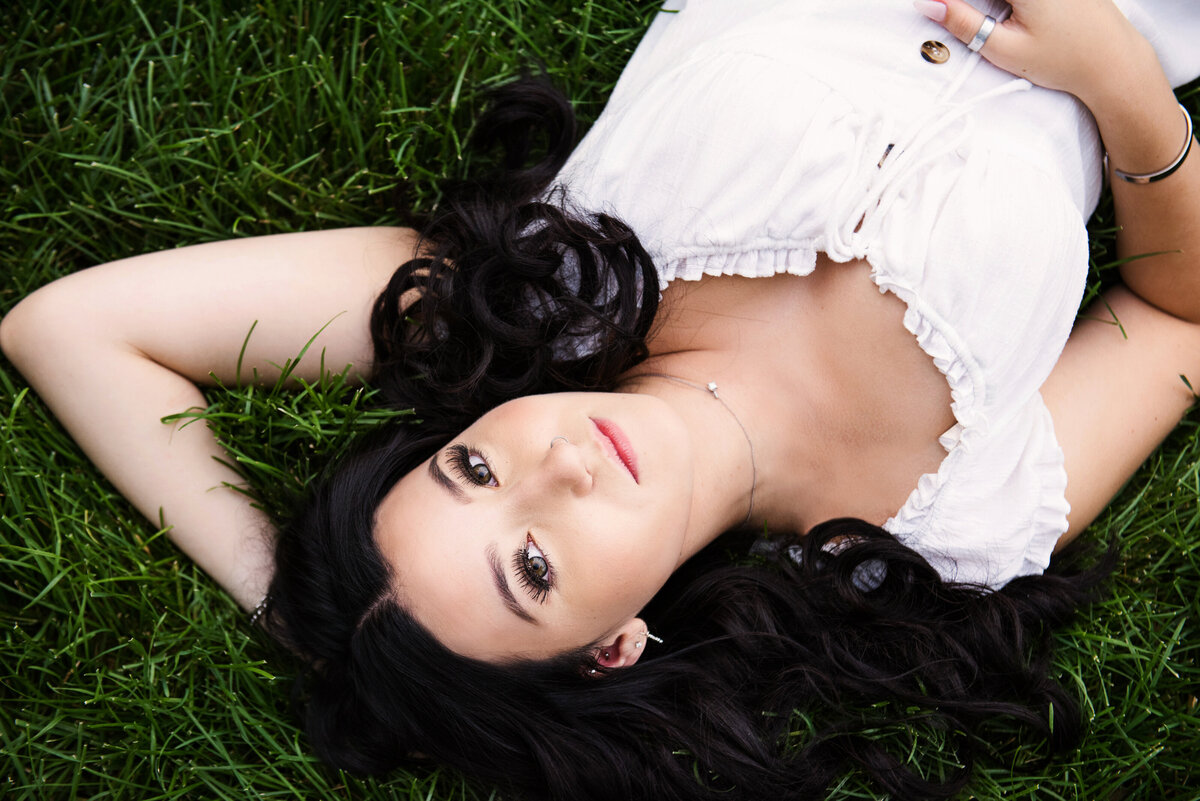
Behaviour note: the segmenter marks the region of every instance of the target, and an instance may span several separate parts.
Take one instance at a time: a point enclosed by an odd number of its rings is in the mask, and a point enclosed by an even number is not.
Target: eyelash
[[[547,566],[546,576],[538,577],[531,570],[529,563],[529,547],[532,539],[527,537],[526,546],[517,549],[513,556],[513,567],[519,582],[531,597],[533,601],[540,604],[544,602],[553,586],[554,571],[549,556],[540,546],[536,546]]]
[[[493,479],[498,481],[491,469],[489,459],[481,452],[460,444],[449,447],[448,462],[457,474],[469,483],[478,486],[491,486],[481,481],[473,474],[470,460],[472,456],[478,457],[487,468]]]

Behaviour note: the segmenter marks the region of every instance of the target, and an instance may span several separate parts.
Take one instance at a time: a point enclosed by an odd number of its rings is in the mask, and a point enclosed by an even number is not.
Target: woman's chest
[[[798,453],[816,453],[829,482],[829,516],[851,514],[880,523],[902,506],[922,474],[935,471],[945,454],[937,438],[954,424],[947,381],[904,325],[905,304],[897,296],[879,291],[865,262],[833,263],[822,256],[813,274],[806,276],[779,275],[766,278],[708,277],[698,282],[675,282],[664,293],[660,327],[650,342],[652,354],[670,358],[685,353],[693,372],[708,370],[731,386],[745,387],[759,398],[760,430],[768,430]]]

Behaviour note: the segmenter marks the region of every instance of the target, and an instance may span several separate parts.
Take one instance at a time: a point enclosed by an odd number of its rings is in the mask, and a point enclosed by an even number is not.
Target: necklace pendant
[[[714,397],[719,400],[718,387],[717,382],[710,381],[705,387],[711,392]]]

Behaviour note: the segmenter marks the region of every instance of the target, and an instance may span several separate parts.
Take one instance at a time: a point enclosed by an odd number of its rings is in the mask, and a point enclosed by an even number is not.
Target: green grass
[[[412,183],[411,203],[425,210],[436,202],[438,181],[469,169],[462,151],[480,89],[541,63],[576,101],[585,120],[595,116],[653,12],[654,3],[629,1],[457,0],[58,3],[30,0],[0,10],[0,315],[35,287],[75,269],[141,252],[214,239],[390,221],[393,193],[402,177]],[[429,770],[365,782],[333,771],[313,760],[289,712],[290,679],[225,595],[120,498],[86,460],[8,363],[0,360],[0,792],[4,798],[340,798],[439,799],[489,797],[451,774]],[[1122,561],[1108,597],[1059,638],[1058,667],[1083,698],[1093,728],[1083,748],[1046,766],[1035,764],[1036,748],[997,741],[996,760],[977,775],[969,794],[982,799],[1200,799],[1200,642],[1200,447],[1189,419],[1140,472],[1087,536],[1120,544]],[[282,506],[318,463],[380,417],[366,394],[333,377],[298,394],[269,387],[211,392],[212,420],[242,466],[265,490],[267,506]],[[930,735],[916,739],[910,759],[935,771],[954,768]],[[1097,277],[1105,272],[1110,233],[1103,212],[1094,224]],[[852,775],[831,794],[840,799],[873,797]]]

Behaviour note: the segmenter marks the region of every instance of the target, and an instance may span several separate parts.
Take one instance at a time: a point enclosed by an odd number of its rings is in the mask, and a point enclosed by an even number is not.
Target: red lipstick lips
[[[599,433],[599,442],[608,455],[620,463],[638,483],[637,458],[631,443],[624,433],[615,423],[601,418],[590,418]]]

